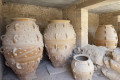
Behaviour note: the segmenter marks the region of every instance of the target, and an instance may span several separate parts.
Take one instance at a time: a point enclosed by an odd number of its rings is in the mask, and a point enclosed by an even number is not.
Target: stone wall
[[[10,18],[21,17],[35,18],[36,19],[36,23],[40,26],[41,32],[43,32],[45,27],[47,26],[49,20],[58,19],[62,19],[62,11],[61,9],[53,8],[43,7],[32,5],[23,4],[11,3],[4,3],[2,7],[3,9],[3,14],[2,12],[3,16],[2,14],[3,18],[3,24],[4,26],[10,23]]]
[[[118,33],[119,26],[118,28],[117,16],[120,15],[120,11],[116,11],[118,12],[114,12],[101,14],[100,15],[99,17],[100,21],[99,20],[100,25],[102,25],[105,24],[103,25],[112,24],[115,28]]]
[[[0,1],[0,33],[1,31],[0,35],[3,34],[5,34],[6,30],[5,31],[5,26],[10,23],[11,23],[11,20],[9,19],[14,18],[18,17],[17,18],[21,17],[34,18],[36,19],[36,22],[40,27],[41,32],[43,33],[44,29],[48,24],[49,19],[50,20],[57,19],[61,19],[63,18],[62,14],[62,10],[61,9],[53,8],[43,7],[32,5],[23,4],[11,3],[3,3],[3,6],[1,0]],[[1,73],[2,75],[3,65],[2,60],[3,60],[0,54],[0,80],[3,80],[1,79],[2,77]]]
[[[3,68],[2,59],[2,55],[0,53],[0,80],[2,80],[2,76]],[[2,27],[2,15],[1,17],[2,13],[2,0],[0,0],[0,31]],[[0,34],[1,36],[1,31]],[[0,46],[1,46],[1,45],[0,44]]]
[[[88,18],[88,38],[89,44],[94,44],[94,38],[96,30],[99,25],[99,15],[94,13],[89,13]]]
[[[69,7],[63,9],[63,17],[64,19],[68,19],[71,20],[71,24],[72,24],[76,33],[76,39],[77,37],[76,42],[76,46],[78,47],[82,47],[88,44],[88,24],[87,26],[88,22],[88,11],[84,9],[79,9],[78,10],[77,5],[80,4],[86,0],[81,0],[80,2]]]

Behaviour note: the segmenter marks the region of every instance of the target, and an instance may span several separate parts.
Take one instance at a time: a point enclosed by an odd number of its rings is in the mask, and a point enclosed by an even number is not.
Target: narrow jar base
[[[36,74],[34,73],[36,72],[32,72],[32,73],[25,75],[18,75],[19,80],[33,80],[37,78]]]

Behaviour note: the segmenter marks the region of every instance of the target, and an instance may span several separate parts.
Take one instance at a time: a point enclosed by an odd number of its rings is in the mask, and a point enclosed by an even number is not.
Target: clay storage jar
[[[12,23],[6,26],[6,31],[5,35],[3,35],[1,36],[2,42],[2,47],[3,53],[5,57],[6,61],[6,65],[8,66],[16,73],[20,80],[32,80],[33,77],[34,79],[35,72],[39,64],[41,59],[42,59],[43,45],[43,41],[42,36],[39,30],[39,25],[38,27],[35,23],[35,19],[25,18],[16,18],[11,20],[13,20],[13,22]]]
[[[118,44],[119,42],[119,48],[120,46],[120,33],[118,36],[119,40]]]
[[[118,37],[116,32],[113,26],[111,25],[100,25],[97,29],[95,35],[95,45],[100,46],[104,46],[110,49],[113,49],[117,47]]]
[[[71,25],[69,20],[51,20],[44,33],[45,47],[46,47],[49,58],[51,61],[54,67],[60,67],[64,66],[64,65],[69,58],[72,54],[72,51],[75,45],[76,37],[76,35],[72,25]]]
[[[81,54],[79,55],[75,55],[73,58],[71,65],[72,70],[75,80],[91,80],[92,78],[93,73],[94,71],[94,67],[93,63],[89,57],[85,55]]]

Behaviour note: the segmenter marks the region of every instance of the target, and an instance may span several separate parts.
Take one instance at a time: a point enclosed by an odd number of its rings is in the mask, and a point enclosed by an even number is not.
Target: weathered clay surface
[[[113,26],[111,25],[101,25],[101,27],[100,25],[96,31],[95,36],[95,45],[100,46],[104,46],[110,49],[113,49],[117,47],[118,37],[116,32]]]
[[[43,43],[42,36],[39,30],[39,26],[36,25],[34,21],[35,21],[34,19],[26,18],[15,18],[12,23],[6,26],[6,30],[7,30],[6,34],[1,36],[2,41],[2,45],[3,53],[5,57],[6,61],[6,65],[10,67],[18,76],[20,79],[21,80],[32,80],[33,76],[35,75],[35,71],[37,68],[39,63],[42,58],[43,47]]]
[[[102,70],[103,74],[111,80],[120,80],[120,74],[116,72],[113,70],[106,68],[102,68]]]
[[[72,54],[72,51],[75,45],[76,37],[76,35],[72,26],[69,22],[71,21],[63,20],[54,20],[52,21],[51,22],[46,29],[44,33],[45,44],[46,50],[47,48],[48,55],[54,66],[57,67],[63,66],[68,59]]]
[[[71,66],[72,70],[75,80],[91,80],[92,78],[92,77],[94,71],[94,67],[93,63],[89,57],[84,55],[75,55],[72,61]]]

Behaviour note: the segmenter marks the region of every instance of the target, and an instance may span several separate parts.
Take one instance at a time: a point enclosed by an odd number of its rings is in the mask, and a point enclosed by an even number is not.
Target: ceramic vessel
[[[64,65],[69,58],[72,54],[72,51],[75,45],[76,37],[76,35],[72,25],[71,25],[69,20],[51,20],[44,33],[45,47],[46,47],[49,58],[51,61],[54,67],[59,67],[64,66]]]
[[[39,64],[41,59],[42,59],[43,45],[43,41],[42,36],[39,30],[39,25],[38,27],[35,23],[35,19],[27,18],[16,18],[11,20],[13,20],[13,22],[12,23],[6,26],[6,31],[5,35],[3,35],[1,36],[2,42],[2,53],[4,54],[6,61],[6,65],[8,66],[16,73],[20,80],[32,80],[34,78],[35,74],[35,72]]]
[[[113,49],[117,47],[118,39],[117,33],[116,32],[113,26],[111,25],[100,25],[97,29],[95,35],[95,45],[100,46],[104,46],[110,49]]]
[[[75,55],[73,58],[71,65],[72,70],[75,80],[91,80],[94,70],[94,66],[93,63],[89,57],[85,55],[81,54],[79,55]]]
[[[120,48],[120,34],[118,35],[119,41],[118,39],[119,42],[118,43]]]

